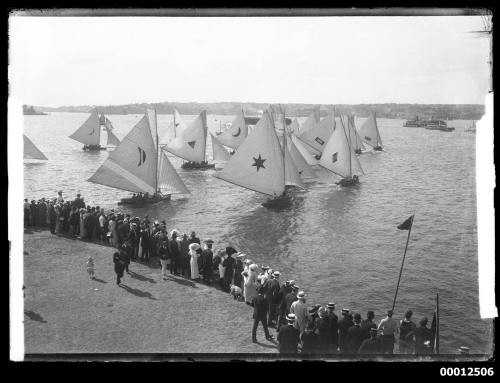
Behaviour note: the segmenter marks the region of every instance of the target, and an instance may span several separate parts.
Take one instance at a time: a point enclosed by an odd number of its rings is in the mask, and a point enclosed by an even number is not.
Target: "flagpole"
[[[397,295],[399,287],[400,281],[402,274],[404,262],[408,246],[410,236],[413,223],[414,216],[413,214],[410,227],[408,231],[408,235],[405,248],[404,254],[398,279],[397,286],[393,303],[392,310],[393,312],[395,306]]]

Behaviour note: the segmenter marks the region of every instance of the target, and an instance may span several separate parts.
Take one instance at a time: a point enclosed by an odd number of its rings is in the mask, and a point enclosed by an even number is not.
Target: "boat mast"
[[[350,141],[348,136],[346,133],[345,127],[343,121],[342,115],[341,114],[340,119],[344,134],[346,137],[347,142],[349,151],[349,177],[352,177],[352,173],[351,156],[351,150]],[[349,123],[349,115],[348,117],[348,125]]]
[[[283,126],[283,161],[284,179],[286,185],[286,157],[285,153],[286,147],[286,127],[285,110],[281,108],[281,103],[280,106],[280,111],[282,112],[283,122],[282,120]],[[286,191],[286,186],[285,189]]]
[[[156,195],[158,191],[158,174],[159,154],[159,148],[157,122],[157,117],[156,108],[154,109],[155,119],[155,124],[156,144],[156,165],[155,190],[154,194]]]
[[[207,129],[208,131],[207,122],[207,117],[206,110],[202,112],[203,116],[202,118],[203,128],[205,143],[203,147],[204,152],[203,155],[203,161],[206,161],[206,154],[207,136]],[[208,161],[207,162],[208,164]]]

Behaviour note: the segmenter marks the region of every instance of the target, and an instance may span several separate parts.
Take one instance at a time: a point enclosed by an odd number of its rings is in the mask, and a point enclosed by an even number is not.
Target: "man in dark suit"
[[[365,332],[361,326],[361,315],[357,312],[354,316],[354,325],[348,329],[348,352],[352,354],[356,354],[360,348],[361,344],[365,338]]]
[[[331,353],[335,353],[337,352],[338,342],[338,318],[334,311],[336,305],[333,301],[327,304],[329,322],[330,326],[330,333],[329,352]]]
[[[170,259],[170,273],[173,274],[177,274],[177,263],[179,262],[180,256],[180,246],[177,240],[177,232],[175,231],[174,230],[171,236],[171,240],[169,242],[169,252],[168,252]]]
[[[278,318],[277,331],[279,331],[279,327],[282,325],[286,325],[286,299],[285,299],[287,295],[288,294],[292,292],[292,282],[294,281],[286,281],[284,285],[281,286],[279,291],[278,294],[278,309],[279,313]]]
[[[354,324],[350,317],[348,309],[342,309],[342,318],[338,322],[338,332],[339,334],[338,339],[339,349],[340,353],[349,353],[348,347],[349,343],[348,342],[348,332],[349,328],[353,326]]]
[[[200,271],[203,277],[203,281],[208,284],[210,284],[213,276],[213,255],[212,248],[213,240],[209,239],[205,241],[207,247],[202,251],[202,255],[200,256],[201,262],[201,266]]]
[[[269,308],[268,315],[268,319],[267,326],[275,326],[277,319],[277,309],[279,301],[279,294],[280,286],[279,281],[280,271],[274,271],[270,278],[265,281],[264,286],[265,291],[264,296],[268,302]]]
[[[267,321],[268,303],[264,297],[263,293],[262,286],[259,286],[257,290],[258,294],[254,297],[252,301],[254,309],[253,317],[254,321],[252,331],[252,341],[257,344],[257,339],[256,335],[257,329],[259,322],[261,322],[264,329],[266,339],[269,340],[273,339],[273,336],[269,334],[267,325]]]
[[[295,314],[287,314],[287,324],[280,327],[277,338],[278,342],[278,347],[279,353],[286,354],[297,354],[297,346],[300,340],[300,334],[299,330],[294,327],[295,318]]]

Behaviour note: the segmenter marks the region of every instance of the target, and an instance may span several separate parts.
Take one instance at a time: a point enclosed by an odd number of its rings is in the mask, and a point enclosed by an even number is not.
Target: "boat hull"
[[[187,170],[202,170],[211,169],[215,168],[215,164],[211,164],[195,163],[190,163],[186,162],[181,165],[181,168]]]
[[[427,130],[438,130],[448,132],[454,131],[456,129],[452,127],[426,127]]]
[[[359,179],[351,178],[344,178],[342,179],[336,183],[338,185],[344,187],[350,187],[359,184]]]
[[[288,207],[292,204],[292,200],[290,196],[286,195],[285,195],[274,198],[275,199],[270,199],[261,205],[267,208],[283,208]]]
[[[118,204],[119,205],[127,205],[140,206],[152,204],[157,203],[163,201],[167,201],[171,199],[171,194],[166,194],[168,195],[157,196],[159,195],[149,197],[147,198],[131,198],[133,197],[126,198],[122,198]]]
[[[107,148],[99,145],[84,145],[83,150],[86,151],[94,151],[107,150]]]

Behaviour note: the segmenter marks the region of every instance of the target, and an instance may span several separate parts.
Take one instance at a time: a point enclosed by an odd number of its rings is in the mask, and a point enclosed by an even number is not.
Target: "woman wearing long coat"
[[[248,269],[247,275],[244,279],[244,296],[246,304],[251,304],[253,299],[257,294],[257,288],[259,285],[257,280],[257,276],[258,264],[251,264]]]
[[[200,248],[200,245],[196,243],[191,243],[189,246],[190,261],[191,279],[199,279],[199,275],[198,262],[199,253],[197,252]]]
[[[235,267],[235,261],[233,257],[232,259],[232,254],[238,253],[237,252],[234,248],[230,247],[229,246],[226,250],[227,257],[223,262],[223,266],[225,267],[224,280],[224,289],[229,292],[229,287],[233,280],[234,269]]]
[[[234,285],[240,288],[243,288],[243,278],[242,273],[244,270],[244,266],[242,261],[241,258],[237,258],[235,261],[234,281]]]

